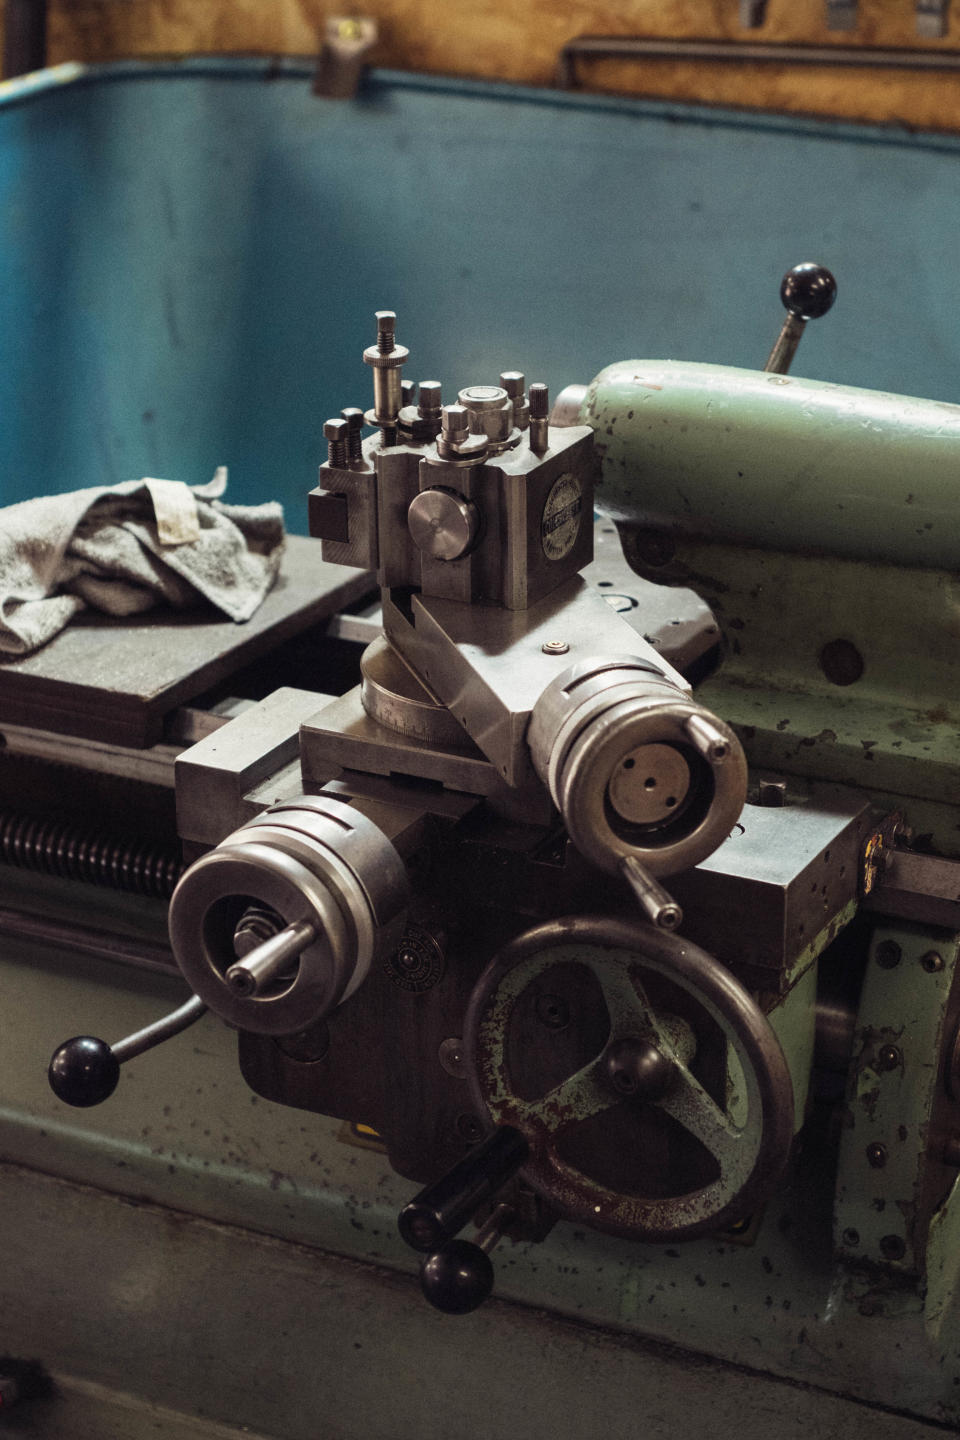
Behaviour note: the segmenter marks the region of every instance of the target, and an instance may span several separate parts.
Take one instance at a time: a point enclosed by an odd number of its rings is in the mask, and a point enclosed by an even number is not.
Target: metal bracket
[[[357,94],[367,55],[377,43],[379,36],[377,21],[369,17],[330,16],[327,20],[312,87],[314,95],[334,99],[350,99]]]
[[[827,27],[829,31],[850,31],[856,29],[858,20],[858,0],[827,0],[826,11]]]
[[[916,0],[916,34],[921,38],[937,39],[945,37],[948,33],[950,0]]]
[[[739,20],[742,28],[761,28],[765,22],[768,0],[740,0],[739,11]]]

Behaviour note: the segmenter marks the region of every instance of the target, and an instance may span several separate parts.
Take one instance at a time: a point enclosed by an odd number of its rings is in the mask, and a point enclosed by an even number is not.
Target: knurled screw
[[[540,382],[535,382],[530,385],[528,395],[531,419],[546,419],[549,412],[549,390],[547,384]]]
[[[866,1155],[870,1166],[874,1168],[882,1168],[886,1165],[888,1156],[886,1146],[880,1142],[874,1142],[867,1146]]]
[[[348,462],[349,432],[350,427],[347,421],[341,418],[329,419],[324,425],[323,432],[328,442],[328,463],[331,467],[340,468],[345,468]]]
[[[360,463],[363,459],[362,448],[362,431],[365,421],[363,411],[356,407],[349,407],[341,410],[341,417],[348,423],[348,459],[350,464]]]
[[[936,973],[942,971],[944,967],[944,962],[942,957],[937,951],[929,951],[921,957],[921,965],[925,972],[930,973]]]

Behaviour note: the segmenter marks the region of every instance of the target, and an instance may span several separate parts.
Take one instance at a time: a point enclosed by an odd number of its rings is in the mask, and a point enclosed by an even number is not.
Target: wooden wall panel
[[[555,0],[363,0],[357,11],[377,16],[383,39],[374,57],[376,63],[413,70],[552,85],[559,48],[578,34],[627,34],[669,38],[757,39],[782,42],[882,45],[915,48],[960,48],[960,0],[954,0],[949,36],[938,42],[916,39],[913,0],[861,0],[858,29],[847,35],[827,31],[824,0],[770,0],[763,30],[745,31],[739,27],[737,0]],[[598,61],[578,67],[583,88],[681,100],[903,124],[924,128],[960,130],[960,73],[845,70],[666,62],[645,63]],[[349,11],[349,5],[313,0],[51,0],[50,61],[223,52],[307,55],[314,53],[327,15]]]

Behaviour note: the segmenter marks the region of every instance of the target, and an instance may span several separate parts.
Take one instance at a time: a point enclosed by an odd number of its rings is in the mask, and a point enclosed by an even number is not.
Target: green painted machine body
[[[595,428],[603,462],[598,503],[616,519],[630,564],[648,580],[694,589],[713,608],[723,636],[723,661],[696,693],[736,729],[755,768],[860,786],[880,805],[899,810],[926,847],[955,858],[960,848],[960,407],[777,375],[704,365],[632,361],[607,367],[589,387],[580,417]]]
[[[769,373],[702,364],[640,360],[615,364],[602,371],[589,388],[581,418],[595,428],[603,472],[598,494],[600,506],[617,520],[767,548],[931,568],[960,569],[960,406]]]

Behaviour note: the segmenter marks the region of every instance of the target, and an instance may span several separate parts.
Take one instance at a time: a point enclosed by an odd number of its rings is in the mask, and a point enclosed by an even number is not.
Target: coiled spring
[[[0,863],[157,898],[170,898],[184,867],[179,855],[170,849],[137,839],[120,839],[86,832],[69,823],[0,810]]]

